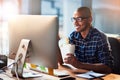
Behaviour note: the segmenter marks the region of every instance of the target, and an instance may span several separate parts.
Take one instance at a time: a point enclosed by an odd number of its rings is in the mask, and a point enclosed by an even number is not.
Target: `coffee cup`
[[[60,47],[62,55],[62,58],[64,62],[64,58],[67,57],[68,52],[69,54],[73,54],[74,56],[75,49],[75,45],[71,44],[65,44],[67,45],[62,45],[64,46]]]

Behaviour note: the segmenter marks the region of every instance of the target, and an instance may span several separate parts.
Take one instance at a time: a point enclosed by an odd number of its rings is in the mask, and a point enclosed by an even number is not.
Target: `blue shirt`
[[[69,39],[71,44],[75,44],[75,55],[78,61],[79,60],[80,62],[91,63],[101,63],[106,65],[112,68],[113,66],[113,59],[111,55],[111,50],[110,46],[108,42],[108,38],[103,33],[99,31],[95,28],[92,27],[89,32],[86,38],[84,40],[82,37],[80,33],[75,31],[71,33]]]

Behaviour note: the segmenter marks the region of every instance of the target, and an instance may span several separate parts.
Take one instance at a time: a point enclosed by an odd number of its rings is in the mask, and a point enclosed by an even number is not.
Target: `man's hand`
[[[77,68],[80,64],[80,63],[73,54],[69,53],[68,53],[64,59],[64,62],[68,64],[70,64]]]
[[[75,56],[73,54],[69,53],[66,55],[66,58],[64,58],[64,62],[68,64],[70,64],[75,67],[79,69],[92,70],[96,72],[105,73],[110,73],[111,72],[111,68],[103,64],[99,63],[92,64],[88,63],[83,63],[77,60]]]

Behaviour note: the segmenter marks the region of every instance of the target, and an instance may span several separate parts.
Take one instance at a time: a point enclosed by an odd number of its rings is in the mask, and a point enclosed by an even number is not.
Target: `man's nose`
[[[76,19],[74,22],[74,25],[79,25],[79,23]]]

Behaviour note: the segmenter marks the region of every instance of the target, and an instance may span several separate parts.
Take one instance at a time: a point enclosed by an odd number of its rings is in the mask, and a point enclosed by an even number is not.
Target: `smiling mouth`
[[[81,27],[79,26],[74,27],[77,29],[78,29]]]

